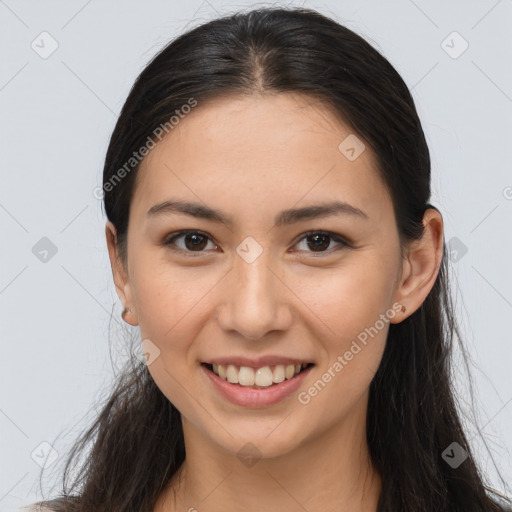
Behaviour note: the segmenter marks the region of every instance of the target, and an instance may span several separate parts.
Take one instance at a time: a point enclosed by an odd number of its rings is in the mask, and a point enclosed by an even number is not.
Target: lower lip
[[[255,388],[244,387],[237,384],[232,384],[227,381],[222,379],[216,374],[203,365],[201,365],[207,376],[222,395],[233,403],[244,407],[259,408],[273,405],[279,402],[296,391],[310,371],[314,366],[310,366],[292,378],[266,388],[259,389]]]

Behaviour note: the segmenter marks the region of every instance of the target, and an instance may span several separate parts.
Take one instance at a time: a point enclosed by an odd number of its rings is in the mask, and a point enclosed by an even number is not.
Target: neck
[[[190,511],[227,512],[243,510],[286,510],[316,512],[331,510],[342,510],[348,512],[376,512],[382,479],[371,463],[367,447],[365,426],[366,404],[361,405],[362,400],[345,421],[332,427],[321,435],[300,444],[293,451],[277,457],[260,459],[248,468],[238,457],[214,444],[185,419],[183,423],[186,449],[186,460],[158,501],[155,512]]]

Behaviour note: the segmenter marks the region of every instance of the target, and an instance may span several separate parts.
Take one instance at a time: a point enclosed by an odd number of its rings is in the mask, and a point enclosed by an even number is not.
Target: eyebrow
[[[298,208],[284,210],[275,216],[275,226],[289,225],[303,221],[308,220],[341,214],[346,214],[364,219],[369,219],[368,215],[360,209],[347,203],[339,201],[333,201],[331,202]],[[162,215],[179,213],[224,224],[228,226],[233,226],[233,218],[221,211],[197,203],[175,200],[168,200],[155,205],[148,210],[147,216],[151,218]]]

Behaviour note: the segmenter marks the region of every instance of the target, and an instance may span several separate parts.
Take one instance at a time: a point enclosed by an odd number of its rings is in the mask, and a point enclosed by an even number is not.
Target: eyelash
[[[294,245],[313,235],[321,235],[328,236],[331,240],[340,244],[340,247],[323,251],[303,251],[309,253],[314,257],[320,257],[326,254],[331,254],[335,251],[345,248],[349,248],[353,245],[338,234],[321,230],[304,232]],[[191,251],[175,247],[171,247],[177,239],[187,235],[188,234],[198,234],[206,238],[210,241],[217,245],[209,235],[199,230],[183,230],[171,234],[171,235],[164,240],[163,245],[168,247],[174,251],[183,254],[187,257],[199,257],[207,251]]]

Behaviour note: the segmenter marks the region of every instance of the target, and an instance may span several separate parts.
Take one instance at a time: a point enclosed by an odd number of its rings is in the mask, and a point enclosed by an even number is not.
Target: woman
[[[505,510],[496,502],[504,498],[484,484],[457,412],[450,374],[450,352],[453,335],[457,335],[447,282],[447,261],[441,212],[430,204],[430,155],[413,100],[404,82],[389,62],[358,35],[314,11],[302,9],[263,9],[214,20],[184,34],[164,48],[141,73],[129,95],[110,140],[103,177],[107,245],[125,322],[139,327],[143,358],[134,354],[93,426],[79,439],[67,462],[61,499],[40,503],[56,511],[117,511],[324,510],[416,512],[492,511]],[[91,443],[88,457],[68,486],[73,461]]]

